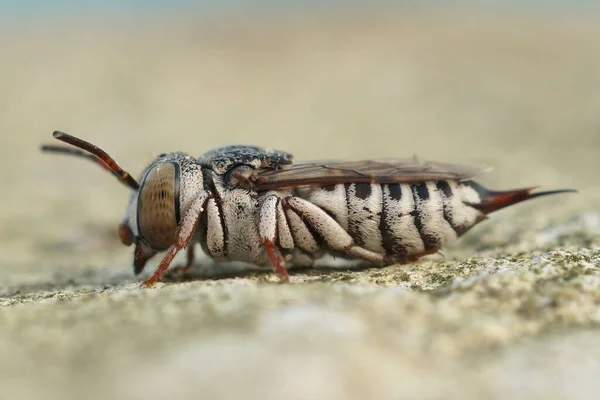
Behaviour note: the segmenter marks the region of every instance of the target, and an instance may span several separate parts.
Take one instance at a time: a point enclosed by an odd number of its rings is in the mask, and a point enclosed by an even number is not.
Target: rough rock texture
[[[0,215],[0,387],[5,398],[384,399],[411,398],[596,398],[600,385],[600,166],[600,15],[430,15],[399,12],[282,15],[265,21],[239,17],[203,18],[131,26],[96,22],[3,27],[0,104],[0,180],[3,200]],[[152,290],[140,290],[132,273],[131,250],[119,244],[115,233],[127,200],[127,191],[96,166],[73,159],[39,154],[37,148],[56,128],[79,135],[103,147],[135,175],[155,154],[176,149],[198,154],[213,146],[244,142],[292,151],[298,159],[418,156],[443,161],[482,162],[496,167],[479,182],[497,189],[538,185],[548,188],[577,188],[579,193],[539,199],[498,212],[440,255],[412,265],[375,269],[351,269],[329,259],[318,269],[293,271],[291,285],[279,285],[270,274],[242,266],[215,266],[203,258],[188,277],[172,276]]]

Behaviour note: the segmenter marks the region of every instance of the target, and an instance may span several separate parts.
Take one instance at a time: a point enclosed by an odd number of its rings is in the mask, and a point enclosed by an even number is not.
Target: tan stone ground
[[[167,19],[145,25],[75,22],[1,28],[0,99],[0,180],[3,198],[0,217],[0,388],[5,398],[379,399],[418,398],[595,398],[600,386],[600,95],[600,15],[507,16],[415,14],[395,11],[376,13],[301,14],[273,19],[191,17],[182,22]],[[321,269],[294,272],[291,286],[278,286],[270,275],[254,271],[236,273],[201,260],[190,280],[171,279],[153,290],[139,290],[131,271],[131,249],[120,246],[115,233],[129,193],[111,177],[92,164],[40,154],[36,148],[58,128],[99,144],[135,175],[158,153],[177,150],[198,154],[216,145],[244,142],[293,151],[297,160],[418,155],[426,159],[490,164],[496,169],[479,180],[496,189],[537,185],[547,188],[577,188],[580,193],[536,200],[495,214],[441,256],[410,266],[358,271]]]

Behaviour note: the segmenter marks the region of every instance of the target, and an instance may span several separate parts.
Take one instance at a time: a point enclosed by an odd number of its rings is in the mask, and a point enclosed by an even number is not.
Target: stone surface
[[[0,165],[3,200],[0,215],[0,386],[6,398],[160,398],[245,399],[550,398],[595,398],[600,386],[600,193],[598,158],[600,151],[600,15],[425,15],[399,12],[283,15],[267,20],[229,16],[163,20],[160,30],[150,23],[133,27],[105,22],[3,26],[0,104]],[[547,188],[577,188],[579,193],[539,199],[498,212],[440,255],[412,265],[375,269],[350,268],[337,260],[325,260],[318,269],[293,271],[291,285],[279,285],[270,274],[240,265],[214,265],[202,258],[189,277],[170,276],[154,289],[140,290],[132,273],[131,250],[119,244],[116,233],[128,192],[98,167],[78,160],[39,154],[37,147],[58,128],[99,144],[135,175],[158,153],[177,150],[198,154],[218,144],[249,143],[291,151],[297,160],[419,155],[434,160],[485,163],[496,168],[479,182],[496,189],[537,185]]]

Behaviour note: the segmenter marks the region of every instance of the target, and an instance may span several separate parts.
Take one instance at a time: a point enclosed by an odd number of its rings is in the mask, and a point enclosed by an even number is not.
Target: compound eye
[[[164,250],[170,247],[175,241],[176,230],[179,222],[179,166],[174,163],[168,162],[159,164],[150,170],[142,183],[139,194],[137,215],[140,234],[154,250]]]

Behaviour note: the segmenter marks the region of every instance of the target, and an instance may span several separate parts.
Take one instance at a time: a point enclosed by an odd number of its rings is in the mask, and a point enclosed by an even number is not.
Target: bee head
[[[41,146],[42,150],[79,156],[93,161],[116,176],[122,183],[132,189],[125,217],[119,227],[118,231],[121,242],[128,246],[135,243],[134,270],[136,274],[142,271],[147,260],[158,252],[166,250],[175,243],[180,220],[191,204],[193,198],[199,195],[203,189],[203,184],[201,168],[194,158],[184,153],[178,152],[161,154],[142,172],[140,184],[128,173],[120,168],[116,162],[104,151],[92,144],[68,134],[56,131],[52,136],[75,147],[47,145]]]
[[[134,263],[134,270],[136,274],[142,271],[147,260],[158,252],[166,250],[175,243],[182,218],[189,208],[193,198],[199,196],[203,189],[203,182],[201,168],[193,157],[180,152],[162,154],[147,167],[142,173],[139,188],[131,193],[125,217],[119,228],[119,234],[122,242],[126,245],[136,244]]]

